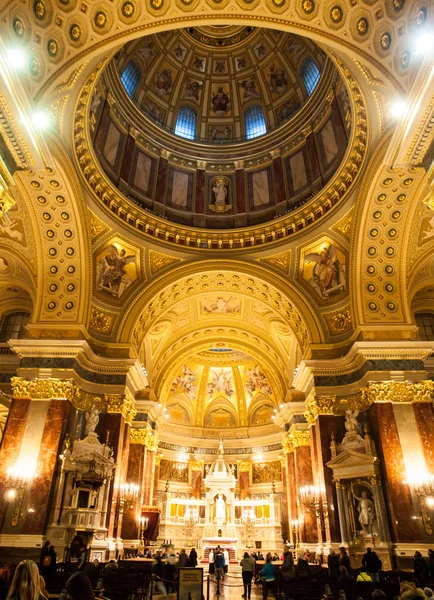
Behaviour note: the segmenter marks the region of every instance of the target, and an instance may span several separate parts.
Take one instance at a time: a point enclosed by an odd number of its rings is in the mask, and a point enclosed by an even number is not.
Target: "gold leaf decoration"
[[[151,274],[154,275],[161,270],[178,262],[180,262],[180,259],[170,256],[159,253],[155,251],[151,250],[149,255],[150,267]]]
[[[279,270],[285,274],[285,275],[289,275],[290,259],[290,251],[286,251],[281,253],[273,255],[260,259],[260,261],[268,264]]]

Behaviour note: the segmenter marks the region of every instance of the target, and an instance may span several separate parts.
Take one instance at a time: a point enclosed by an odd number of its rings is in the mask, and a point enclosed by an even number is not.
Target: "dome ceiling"
[[[140,78],[132,98],[139,110],[159,125],[174,133],[179,109],[183,106],[191,107],[198,118],[195,141],[214,142],[227,142],[246,139],[246,132],[243,118],[246,107],[256,104],[263,109],[267,131],[271,130],[296,114],[309,98],[301,76],[301,67],[307,57],[312,57],[321,72],[326,58],[322,51],[311,41],[288,33],[249,27],[213,27],[182,29],[145,37],[125,47],[116,57],[116,67],[121,75],[131,60],[139,68]]]

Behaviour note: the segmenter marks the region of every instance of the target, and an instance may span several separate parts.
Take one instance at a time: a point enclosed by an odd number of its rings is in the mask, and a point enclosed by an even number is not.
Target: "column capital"
[[[298,447],[310,446],[311,442],[310,437],[310,431],[307,429],[297,429],[293,428],[295,429],[291,429],[283,439],[282,444],[285,453],[290,453],[294,451]]]
[[[146,446],[148,450],[154,452],[158,449],[158,445],[159,441],[157,432],[150,431],[149,429],[144,428],[138,429],[132,428],[130,431],[130,442],[133,444],[140,444]]]
[[[370,404],[374,402],[413,403],[411,402],[432,402],[434,391],[434,381],[430,380],[424,380],[415,382],[407,381],[390,381],[370,383],[361,390],[362,397],[365,403]]]
[[[239,473],[244,472],[250,472],[251,466],[251,461],[241,460],[239,461],[238,462],[238,471]]]
[[[204,465],[204,461],[202,460],[192,460],[189,462],[191,471],[195,471],[202,472]]]

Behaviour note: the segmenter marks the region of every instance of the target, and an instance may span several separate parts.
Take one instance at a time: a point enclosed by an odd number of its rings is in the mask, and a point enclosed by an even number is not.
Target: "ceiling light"
[[[413,52],[416,54],[427,54],[431,52],[433,48],[434,40],[433,41],[434,32],[429,32],[425,31],[425,32],[419,34],[414,38],[413,47]]]
[[[34,113],[32,119],[33,124],[37,129],[42,130],[46,130],[51,124],[51,119],[50,114],[46,111],[41,110]]]
[[[390,104],[390,108],[389,111],[391,116],[396,118],[400,118],[404,115],[406,111],[408,106],[405,100],[401,99],[396,99]]]
[[[19,70],[23,69],[26,65],[28,61],[28,56],[26,52],[21,48],[17,47],[15,48],[11,48],[7,51],[6,56],[9,67],[14,70]]]

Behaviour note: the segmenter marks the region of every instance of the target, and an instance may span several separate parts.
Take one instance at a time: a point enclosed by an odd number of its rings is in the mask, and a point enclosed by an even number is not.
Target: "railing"
[[[93,529],[98,528],[103,526],[103,512],[90,509],[80,509],[70,509],[66,511],[65,519],[67,524],[76,527],[83,527],[87,529]]]

